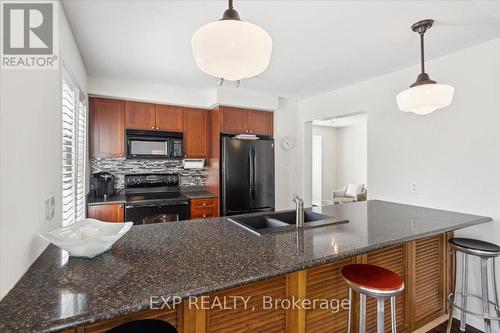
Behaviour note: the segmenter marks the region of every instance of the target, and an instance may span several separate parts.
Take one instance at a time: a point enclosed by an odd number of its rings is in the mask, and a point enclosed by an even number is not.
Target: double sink
[[[249,215],[232,216],[227,219],[250,231],[259,235],[281,232],[292,231],[298,229],[296,226],[297,211],[282,211],[284,212],[261,213]],[[303,211],[304,217],[304,224],[303,229],[312,228],[348,222],[348,220],[313,212],[310,208]]]

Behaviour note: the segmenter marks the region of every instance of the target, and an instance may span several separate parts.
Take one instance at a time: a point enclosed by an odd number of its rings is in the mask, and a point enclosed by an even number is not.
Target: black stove
[[[135,224],[146,224],[168,222],[172,222],[189,219],[189,200],[180,193],[179,184],[179,174],[131,174],[125,176],[125,192],[126,202],[125,217],[127,221],[131,221]]]

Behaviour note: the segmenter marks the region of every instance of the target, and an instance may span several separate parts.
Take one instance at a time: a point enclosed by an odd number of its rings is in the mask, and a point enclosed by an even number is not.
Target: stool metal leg
[[[464,311],[461,311],[460,318],[460,329],[463,333],[464,332],[466,328],[466,317],[467,305],[468,283],[468,256],[466,253],[462,253],[462,289],[461,306]]]
[[[491,258],[492,266],[492,281],[493,289],[495,300],[495,308],[497,317],[500,317],[500,301],[498,293],[498,289],[496,278],[496,258],[494,257],[495,258]],[[500,328],[500,321],[498,321],[499,330]]]
[[[359,327],[359,333],[365,333],[366,329],[366,295],[365,295],[361,293],[360,296],[360,308]]]
[[[396,302],[396,297],[394,296],[390,298],[391,306],[391,329],[392,333],[396,333],[397,329],[397,323]]]
[[[349,301],[348,318],[348,333],[352,332],[351,331],[352,306],[352,289],[350,288],[348,289]]]
[[[482,295],[483,315],[489,317],[489,306],[488,283],[488,269],[487,258],[483,257],[481,259],[481,281]],[[485,333],[491,333],[491,323],[489,318],[484,318],[484,325]]]
[[[451,333],[452,324],[453,318],[453,306],[450,306],[450,312],[447,326],[446,333]]]
[[[497,311],[497,316],[500,316],[500,301],[498,293],[496,277],[496,264],[495,262],[496,258],[492,258],[492,277],[493,289],[495,300],[495,308]]]
[[[383,298],[379,298],[378,300],[377,298],[377,333],[384,333],[384,300]]]
[[[446,333],[450,333],[452,325],[454,308],[453,304],[450,304],[450,310],[447,328],[446,331]],[[456,282],[457,278],[457,274],[455,274],[455,283],[453,284],[455,287],[453,291],[453,303],[455,302],[457,293]],[[456,251],[454,251],[455,256],[454,257],[454,263],[458,262],[458,252]],[[455,263],[455,271],[455,273],[457,268]]]

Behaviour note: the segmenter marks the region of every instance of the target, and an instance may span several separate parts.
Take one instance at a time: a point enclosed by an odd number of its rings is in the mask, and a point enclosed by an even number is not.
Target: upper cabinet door
[[[249,134],[257,134],[271,136],[273,135],[273,112],[257,111],[249,111]]]
[[[249,133],[248,124],[248,110],[236,108],[228,107],[221,107],[221,132],[230,133],[237,133],[235,134],[244,133]]]
[[[157,130],[156,121],[155,105],[148,103],[125,101],[125,128],[129,129],[150,130]]]
[[[174,132],[182,132],[183,128],[182,108],[180,106],[156,105],[156,125],[157,129],[161,131]]]
[[[208,142],[209,134],[209,114],[208,110],[188,108],[183,108],[183,126],[184,152],[186,157],[193,158],[208,158],[209,152],[209,146]]]
[[[109,157],[124,157],[124,101],[99,98],[90,98],[90,109],[89,138],[89,143],[90,157],[102,158]]]

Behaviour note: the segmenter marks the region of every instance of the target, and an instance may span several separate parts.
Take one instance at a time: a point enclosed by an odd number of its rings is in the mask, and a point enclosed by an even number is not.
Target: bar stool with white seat
[[[360,306],[359,333],[365,333],[366,329],[366,296],[372,297],[377,300],[377,333],[384,333],[384,304],[385,300],[390,299],[391,305],[391,323],[392,333],[396,333],[396,296],[402,292],[405,288],[404,281],[399,275],[385,268],[379,266],[368,264],[351,264],[344,267],[341,272],[342,275],[349,287],[349,301],[350,299],[348,326],[348,333],[351,333],[352,307],[352,291],[354,290],[360,294]]]

